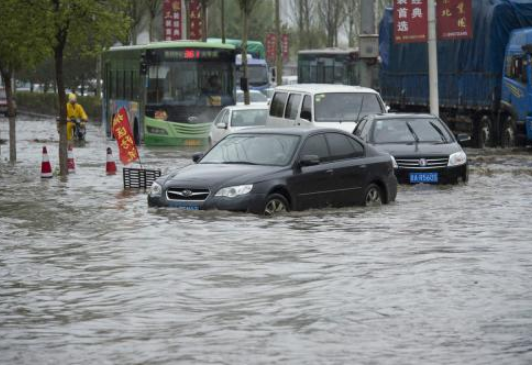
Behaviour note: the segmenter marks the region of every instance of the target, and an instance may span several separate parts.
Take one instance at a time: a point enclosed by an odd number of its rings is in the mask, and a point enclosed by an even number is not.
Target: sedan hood
[[[456,143],[441,144],[423,143],[414,143],[412,144],[372,144],[372,146],[381,151],[386,152],[395,157],[410,156],[436,156],[449,155],[456,152],[462,151],[462,148]]]
[[[355,122],[314,122],[314,124],[318,127],[328,128],[332,128],[342,130],[349,133],[353,133],[353,132],[356,127],[357,123]]]
[[[164,184],[166,187],[201,188],[213,188],[225,186],[234,186],[257,182],[264,176],[270,176],[286,167],[273,166],[229,164],[194,164],[183,168],[176,172],[169,175]]]

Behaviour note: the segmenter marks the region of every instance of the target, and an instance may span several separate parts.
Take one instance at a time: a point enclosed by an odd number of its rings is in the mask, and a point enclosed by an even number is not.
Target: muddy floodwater
[[[0,166],[0,364],[443,364],[532,364],[532,151],[524,149],[510,152],[469,150],[471,169],[469,185],[442,187],[424,186],[400,187],[396,203],[383,207],[316,210],[270,218],[223,212],[197,212],[147,208],[145,192],[123,191],[121,175],[105,176],[105,148],[111,145],[116,159],[117,146],[105,139],[99,126],[89,126],[87,146],[74,149],[77,171],[66,180],[40,180],[41,148],[47,145],[53,167],[57,168],[57,134],[52,120],[18,120],[19,162],[14,169],[7,164],[8,146],[1,145]],[[145,164],[167,170],[190,164],[191,150],[140,148]],[[0,138],[7,138],[7,120],[0,118]]]

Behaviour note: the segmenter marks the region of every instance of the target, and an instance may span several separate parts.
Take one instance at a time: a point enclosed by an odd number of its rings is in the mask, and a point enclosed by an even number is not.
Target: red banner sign
[[[177,40],[182,40],[182,17],[181,0],[164,0],[163,7],[163,23],[164,39],[168,41]]]
[[[394,39],[396,43],[402,43],[425,42],[428,40],[427,0],[395,0],[394,3],[393,13],[394,19]]]
[[[437,4],[437,19],[438,39],[443,40],[467,38],[471,38],[473,30],[472,27],[472,4],[471,0],[440,0]]]
[[[112,129],[113,135],[117,142],[119,150],[119,156],[122,163],[126,165],[135,161],[139,159],[138,153],[133,137],[129,123],[127,112],[123,106],[115,116],[113,120]]]
[[[271,62],[275,62],[276,58],[276,44],[277,40],[276,33],[267,33],[266,38],[266,56],[267,60]],[[286,62],[289,60],[289,34],[281,34],[281,48],[283,61]]]
[[[190,0],[189,9],[189,16],[188,20],[190,21],[190,33],[187,37],[191,40],[198,40],[202,39],[202,29],[201,8],[201,4],[200,0]]]

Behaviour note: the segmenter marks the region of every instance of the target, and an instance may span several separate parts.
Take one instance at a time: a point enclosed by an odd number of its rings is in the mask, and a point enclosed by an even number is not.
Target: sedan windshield
[[[377,144],[386,143],[451,143],[453,140],[451,135],[438,119],[388,119],[386,120],[379,120],[375,121],[372,138],[372,141]]]
[[[203,164],[244,164],[259,165],[284,166],[288,164],[291,160],[300,138],[298,136],[277,134],[234,134],[228,136],[220,142],[204,156],[200,163]]]
[[[234,110],[232,114],[232,118],[231,125],[233,127],[243,127],[258,126],[265,125],[267,116],[268,109],[258,109],[256,110]]]

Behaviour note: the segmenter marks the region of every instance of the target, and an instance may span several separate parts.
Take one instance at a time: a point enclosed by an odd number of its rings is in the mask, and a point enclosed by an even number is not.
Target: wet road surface
[[[187,212],[169,209],[147,209],[145,192],[123,192],[121,176],[105,176],[105,149],[109,144],[117,157],[116,145],[106,141],[99,127],[90,126],[87,146],[74,149],[78,171],[66,181],[39,179],[42,145],[47,146],[54,169],[57,165],[57,137],[53,121],[19,121],[19,162],[13,169],[5,163],[9,147],[1,146],[0,165],[0,364],[480,364],[532,364],[532,152],[524,150],[507,154],[499,150],[470,151],[472,169],[468,186],[435,187],[427,186],[401,187],[395,204],[373,208],[331,209],[290,214],[272,219],[250,215],[221,212]],[[192,152],[142,147],[140,153],[147,165],[168,169],[189,164]],[[7,120],[0,119],[1,138],[7,138]]]

